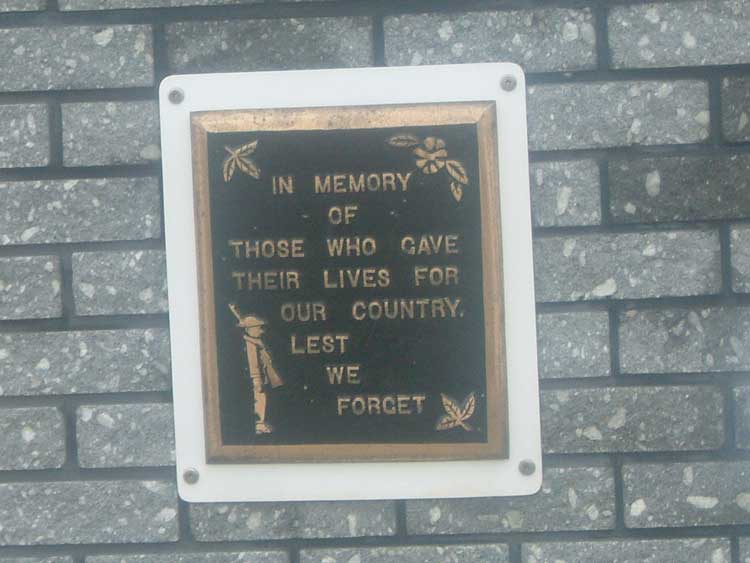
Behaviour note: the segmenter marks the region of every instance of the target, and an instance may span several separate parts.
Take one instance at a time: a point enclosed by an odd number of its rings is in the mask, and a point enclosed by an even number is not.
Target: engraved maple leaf
[[[235,148],[231,148],[227,146],[224,147],[229,156],[224,159],[223,168],[223,175],[225,182],[229,182],[232,178],[237,168],[242,172],[256,179],[260,179],[260,170],[252,159],[248,158],[255,150],[258,144],[258,140],[255,140]]]
[[[461,405],[454,399],[447,395],[441,393],[442,404],[446,414],[441,417],[436,426],[436,430],[448,430],[456,427],[460,427],[467,431],[471,431],[472,427],[466,422],[474,413],[476,406],[476,400],[475,395],[472,391],[466,398]]]

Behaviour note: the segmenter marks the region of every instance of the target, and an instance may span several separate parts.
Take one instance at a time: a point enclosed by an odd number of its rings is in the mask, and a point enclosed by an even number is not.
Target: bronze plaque
[[[473,102],[385,106],[200,112],[191,114],[197,225],[202,372],[206,402],[206,447],[208,462],[500,459],[507,457],[508,443],[495,102]]]

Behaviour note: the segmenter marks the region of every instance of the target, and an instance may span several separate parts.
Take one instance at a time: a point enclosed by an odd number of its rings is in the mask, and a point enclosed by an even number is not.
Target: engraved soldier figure
[[[269,384],[273,388],[281,386],[284,382],[274,367],[269,350],[262,338],[264,332],[265,320],[250,314],[242,315],[234,304],[230,304],[229,308],[238,321],[238,326],[244,329],[243,337],[245,341],[249,371],[253,386],[255,422],[255,434],[267,434],[273,432],[273,427],[266,422],[267,402],[266,390]]]

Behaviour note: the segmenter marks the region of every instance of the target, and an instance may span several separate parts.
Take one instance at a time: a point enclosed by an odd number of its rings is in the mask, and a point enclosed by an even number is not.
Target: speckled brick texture
[[[523,563],[557,563],[581,561],[623,563],[705,562],[716,563],[731,563],[731,546],[728,538],[689,538],[687,539],[596,541],[588,542],[556,542],[523,544]]]
[[[534,244],[536,297],[538,301],[565,301],[697,295],[717,293],[721,287],[721,269],[719,237],[717,232],[698,230],[651,233],[540,237]]]
[[[542,439],[544,452],[552,453],[633,452],[683,450],[707,450],[720,448],[724,441],[723,416],[723,396],[717,388],[706,386],[685,386],[663,387],[647,387],[603,388],[572,390],[550,390],[542,393]]]
[[[701,462],[646,464],[628,464],[623,468],[625,515],[625,525],[629,528],[647,528],[683,526],[707,526],[746,523],[750,522],[750,462],[744,461],[728,462]]]
[[[496,563],[502,563],[509,562],[507,545],[488,544],[474,545],[420,546],[341,549],[313,549],[301,551],[300,563],[349,563],[353,562],[368,563],[390,563],[396,561],[403,563],[446,562],[481,563],[491,562]]]
[[[682,80],[678,81],[631,81],[530,85],[527,90],[529,147],[533,150],[556,150],[613,147],[618,146],[699,143],[707,140],[711,115],[708,110],[708,84],[702,81]]]
[[[128,330],[103,330],[5,333],[0,336],[0,395],[12,396],[35,395],[56,395],[159,391],[171,388],[168,330],[163,329],[132,329]]]
[[[750,141],[750,77],[744,76],[730,76],[723,79],[721,84],[722,106],[722,122],[723,134],[727,140],[735,142],[745,142]]]
[[[590,10],[548,9],[529,11],[476,12],[445,14],[418,14],[389,17],[385,18],[385,55],[387,64],[394,66],[409,65],[507,61],[519,63],[529,72],[573,70],[594,68],[596,63],[594,19]]]
[[[621,370],[626,373],[677,373],[727,371],[742,371],[750,368],[750,307],[649,310],[638,311],[630,310],[622,315],[619,333]]]
[[[574,530],[600,530],[613,528],[615,522],[614,509],[614,480],[612,470],[607,467],[584,468],[580,467],[565,468],[548,468],[544,470],[544,478],[541,491],[533,496],[513,498],[491,498],[407,501],[407,530],[413,534],[449,534],[511,532],[544,532]]]
[[[169,7],[174,8],[196,6],[211,6],[234,5],[249,4],[265,1],[263,0],[58,0],[58,4],[61,10],[102,10],[125,9],[154,8],[164,8]]]
[[[127,405],[83,405],[78,408],[76,422],[79,464],[83,467],[137,467],[174,465],[174,434],[171,404],[129,404]]]
[[[391,536],[395,534],[396,523],[395,504],[390,501],[368,501],[364,502],[253,503],[221,503],[191,504],[190,509],[190,527],[195,539],[200,542],[264,540],[290,538],[352,538],[368,536]]]
[[[152,102],[105,102],[101,103],[74,103],[62,105],[63,134],[63,161],[66,166],[95,166],[149,163],[160,159],[159,122],[157,105]]]
[[[29,181],[0,183],[0,197],[4,203],[0,225],[0,245],[21,245],[78,242],[152,239],[161,236],[160,190],[157,178],[109,178]]]
[[[22,470],[56,468],[62,466],[65,460],[65,427],[62,413],[58,408],[48,407],[34,407],[30,408],[0,408],[0,450],[3,454],[0,458],[0,470]]]
[[[730,245],[732,261],[732,286],[734,290],[739,293],[746,293],[750,292],[750,227],[739,225],[731,229],[730,234]]]
[[[2,4],[0,4],[0,12],[15,12],[36,11],[43,10],[46,6],[46,0],[3,0]]]
[[[141,25],[55,26],[29,28],[19,27],[0,29],[0,51],[5,54],[0,61],[0,91],[21,91],[152,86],[154,78],[151,26]]]
[[[600,171],[596,162],[592,160],[549,162],[534,163],[530,167],[530,183],[533,225],[541,227],[593,225],[600,224],[601,218]]]
[[[177,23],[167,26],[167,39],[169,60],[171,70],[178,73],[246,71],[367,66],[372,63],[372,23],[370,18],[356,17],[288,19],[274,20],[248,20]]]
[[[78,253],[73,256],[73,285],[77,312],[83,315],[138,314],[167,312],[167,285],[165,257],[163,251],[145,250],[128,252],[100,252]]]
[[[137,555],[106,555],[89,557],[85,558],[85,563],[201,563],[205,562],[218,563],[289,563],[289,557],[285,552],[272,550],[253,550],[251,551],[216,552],[181,553]]]
[[[611,373],[609,318],[605,311],[582,312],[546,313],[537,317],[538,357],[539,374],[541,378],[608,377]]]
[[[172,483],[159,481],[104,481],[74,482],[65,481],[45,482],[0,483],[0,542],[4,545],[31,545],[113,543],[141,543],[172,542],[177,539],[178,533],[176,489]]]
[[[739,39],[750,33],[750,5],[744,0],[700,0],[702,1],[654,3],[618,6],[609,11],[608,33],[613,66],[621,68],[741,64],[750,62],[750,44]]]
[[[745,0],[532,0],[456,2],[366,2],[293,0],[0,0],[0,363],[0,563],[578,563],[750,563],[750,42],[750,3]],[[517,62],[526,71],[528,132],[544,462],[542,490],[529,497],[324,502],[191,504],[177,501],[174,446],[157,85],[168,74],[496,62]]]
[[[24,257],[0,258],[0,316],[0,320],[36,319],[60,317],[62,313],[60,266],[58,256],[32,256]]]
[[[49,161],[49,145],[48,110],[46,105],[38,104],[9,104],[0,106],[0,169],[5,168],[33,167],[46,165]]]
[[[747,385],[734,388],[734,399],[736,435],[736,442],[738,447],[746,450],[750,450],[750,386]]]
[[[614,221],[624,223],[644,223],[742,218],[750,216],[750,154],[731,154],[718,156],[652,158],[609,162],[610,211]]]

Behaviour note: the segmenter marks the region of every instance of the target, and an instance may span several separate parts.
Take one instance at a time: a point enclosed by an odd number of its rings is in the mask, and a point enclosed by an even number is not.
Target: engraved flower
[[[441,139],[434,137],[428,137],[424,139],[423,146],[419,146],[413,151],[417,158],[416,164],[424,174],[433,174],[437,172],[445,166],[445,160],[448,154],[445,148],[445,142]]]

